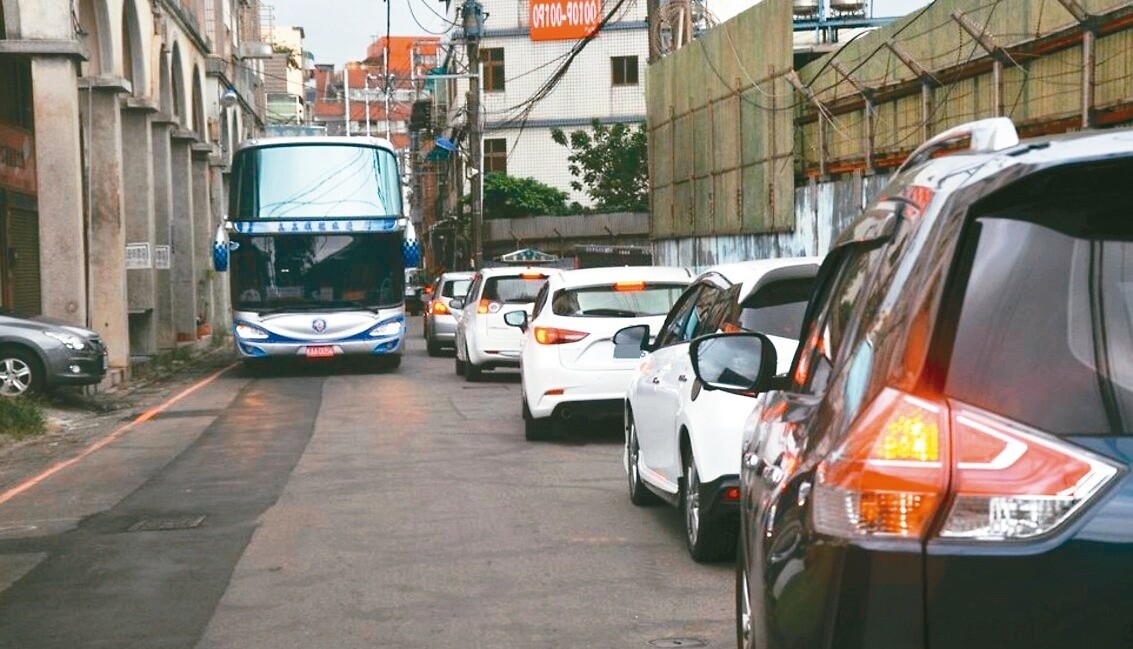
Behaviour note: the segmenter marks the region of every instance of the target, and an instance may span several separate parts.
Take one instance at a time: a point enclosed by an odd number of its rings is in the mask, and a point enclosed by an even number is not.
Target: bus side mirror
[[[218,227],[214,238],[213,247],[213,264],[215,272],[227,272],[229,265],[230,248],[228,235],[224,223],[221,223]]]

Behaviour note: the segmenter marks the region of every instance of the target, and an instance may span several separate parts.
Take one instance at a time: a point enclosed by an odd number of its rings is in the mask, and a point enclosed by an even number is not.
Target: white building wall
[[[634,125],[645,121],[644,85],[648,51],[648,36],[644,2],[627,2],[616,22],[612,21],[574,60],[569,70],[552,92],[538,103],[526,117],[526,123],[520,129],[522,114],[515,108],[532,98],[565,58],[577,41],[531,41],[528,29],[528,0],[483,0],[484,11],[488,14],[479,48],[504,48],[505,88],[502,92],[485,91],[482,95],[486,139],[506,138],[509,152],[507,171],[510,176],[531,177],[567,192],[572,200],[587,206],[591,203],[584,193],[571,190],[570,184],[573,179],[568,170],[569,149],[552,142],[550,131],[556,127],[568,132],[588,128],[593,118],[608,123],[621,122]],[[633,86],[613,86],[611,60],[614,56],[637,56],[639,82]],[[462,106],[466,85],[461,83],[452,106]],[[605,2],[602,11],[609,11],[615,2]],[[461,50],[460,61],[466,62]]]

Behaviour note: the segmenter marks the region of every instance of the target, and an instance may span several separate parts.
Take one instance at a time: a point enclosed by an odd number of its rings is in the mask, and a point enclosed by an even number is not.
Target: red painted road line
[[[132,421],[122,426],[75,457],[56,463],[37,475],[0,494],[0,505],[39,484],[59,472],[81,461],[106,446],[117,440],[133,428],[150,420],[175,404],[213,381],[237,365],[234,363],[215,372],[161,404],[144,412]]]

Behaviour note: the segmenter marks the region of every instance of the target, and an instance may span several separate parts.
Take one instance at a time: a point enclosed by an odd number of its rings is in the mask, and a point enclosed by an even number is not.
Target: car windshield
[[[652,284],[627,282],[625,283],[557,290],[551,302],[552,311],[555,315],[573,317],[640,317],[665,315],[686,287],[679,284]]]
[[[489,277],[485,280],[481,298],[496,302],[508,304],[522,304],[534,302],[539,291],[546,282],[546,277],[527,278],[519,276],[497,276]]]

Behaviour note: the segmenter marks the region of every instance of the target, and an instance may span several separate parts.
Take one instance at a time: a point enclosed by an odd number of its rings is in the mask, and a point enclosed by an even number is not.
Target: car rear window
[[[746,298],[742,304],[737,318],[728,318],[729,323],[744,330],[798,340],[806,308],[814,282],[813,278],[800,278],[774,281],[759,288]]]
[[[454,280],[447,280],[442,283],[441,296],[446,298],[461,297],[467,294],[471,281],[467,279],[458,279]]]
[[[640,287],[630,283],[615,284],[558,290],[551,301],[552,311],[555,315],[573,317],[640,317],[665,315],[685,289],[686,285],[674,284],[654,284],[642,283]]]
[[[485,279],[481,299],[486,299],[495,302],[509,304],[522,304],[534,302],[539,291],[546,282],[546,277],[534,278],[526,278],[518,276],[494,276]]]
[[[976,220],[975,251],[958,320],[945,387],[948,395],[1054,434],[1127,432],[1133,409],[1133,301],[1133,214],[1128,203],[1080,201],[1072,205],[1044,206]]]

